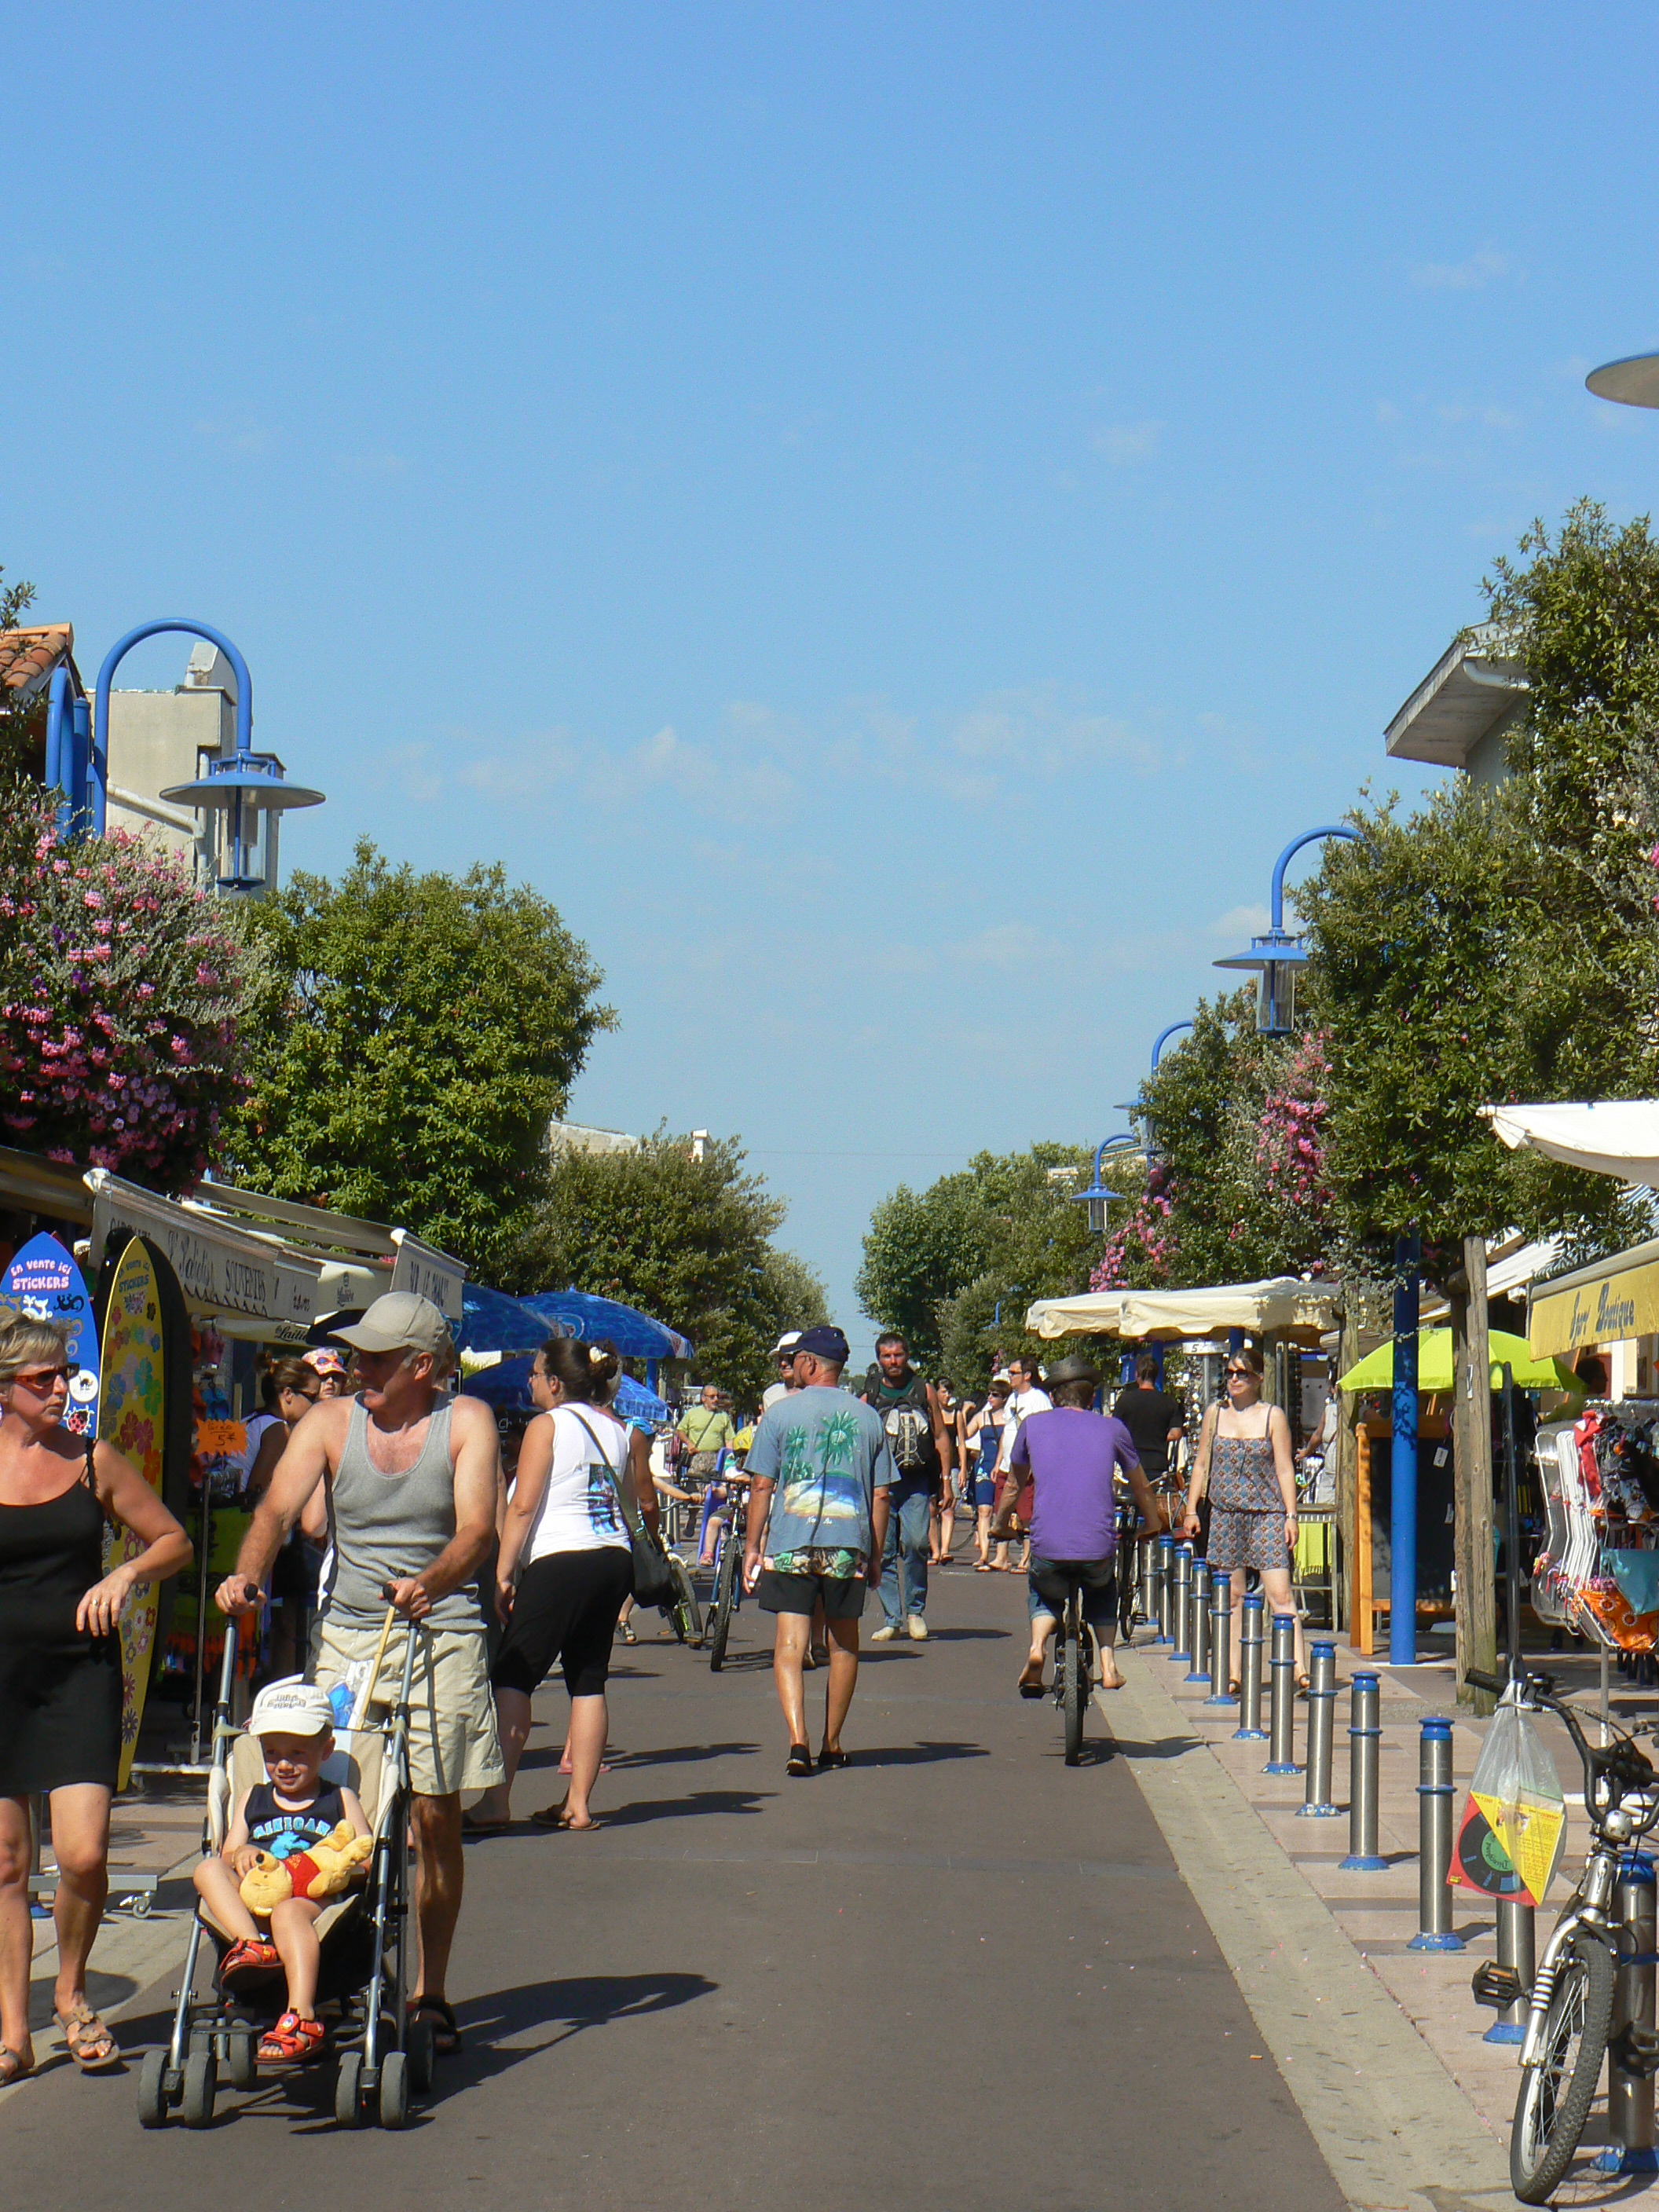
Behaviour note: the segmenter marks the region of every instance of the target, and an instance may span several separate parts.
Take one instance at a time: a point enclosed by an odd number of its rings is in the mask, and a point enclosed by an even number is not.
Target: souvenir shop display
[[[1544,1424],[1537,1433],[1535,1452],[1547,1510],[1547,1533],[1531,1571],[1531,1602],[1538,1617],[1553,1626],[1569,1628],[1613,1652],[1650,1654],[1659,1642],[1659,1401],[1628,1401],[1592,1404],[1576,1418]]]

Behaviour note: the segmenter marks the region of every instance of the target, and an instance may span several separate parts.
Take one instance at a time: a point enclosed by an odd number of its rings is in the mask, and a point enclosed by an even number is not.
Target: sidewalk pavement
[[[1356,1963],[1387,1992],[1455,2087],[1454,2102],[1431,2094],[1417,2115],[1410,2100],[1439,2087],[1388,2041],[1374,2008],[1368,2012],[1362,2039],[1401,2067],[1402,2122],[1434,2141],[1425,2167],[1437,2209],[1512,2203],[1506,2183],[1508,2134],[1518,2085],[1516,2047],[1482,2040],[1496,2015],[1474,2005],[1469,1985],[1477,1966],[1495,1956],[1495,1905],[1468,1888],[1453,1889],[1453,1926],[1467,1947],[1457,1953],[1415,1953],[1407,1947],[1419,1928],[1418,1783],[1420,1722],[1434,1715],[1451,1718],[1457,1818],[1486,1724],[1459,1714],[1451,1662],[1397,1669],[1357,1656],[1339,1639],[1332,1795],[1340,1818],[1301,1819],[1304,1778],[1266,1776],[1267,1744],[1234,1741],[1238,1706],[1213,1710],[1144,1626],[1120,1656],[1128,1687],[1097,1698],[1224,1950],[1230,1946],[1206,1898],[1203,1876],[1186,1864],[1178,1826],[1201,1816],[1255,1860],[1237,1870],[1245,1885],[1262,1882],[1271,1858],[1294,1870],[1321,1911],[1301,1928],[1311,1948],[1301,1960],[1288,1955],[1295,1937],[1242,1927],[1233,1968],[1280,2061],[1287,1980],[1312,2004],[1348,2014]],[[1380,1676],[1379,1853],[1388,1871],[1368,1875],[1340,1870],[1348,1849],[1349,1680],[1363,1670]],[[1583,1864],[1582,1773],[1564,1729],[1552,1721],[1547,1731],[1570,1806],[1566,1857],[1537,1922],[1540,1949]],[[1342,2163],[1339,2115],[1337,2149],[1304,2099],[1294,2063],[1285,2070],[1326,2155],[1353,2203],[1381,2203]],[[1595,1711],[1595,1661],[1549,1658],[1565,1688]],[[1655,1698],[1627,1692],[1621,1682],[1613,1713],[1626,1723],[1654,1717]],[[1604,2096],[1599,2096],[1583,2140],[1583,2160],[1606,2142]],[[1178,1759],[1188,1788],[1176,1802],[1146,1752],[1166,1769]],[[1308,1704],[1297,1700],[1295,1759],[1305,1762]],[[1627,2180],[1615,2185],[1622,2199],[1650,2185]]]

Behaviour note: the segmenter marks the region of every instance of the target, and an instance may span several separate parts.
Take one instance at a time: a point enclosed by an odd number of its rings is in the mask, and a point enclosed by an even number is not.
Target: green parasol
[[[1517,1388],[1583,1389],[1566,1364],[1553,1357],[1534,1358],[1525,1339],[1510,1333],[1493,1330],[1489,1334],[1492,1389],[1502,1388],[1501,1366],[1507,1361]],[[1418,1389],[1422,1395],[1448,1394],[1454,1389],[1452,1332],[1444,1328],[1419,1332],[1418,1341],[1419,1369]],[[1338,1389],[1352,1393],[1392,1389],[1394,1376],[1394,1346],[1391,1339],[1379,1346],[1340,1379]]]

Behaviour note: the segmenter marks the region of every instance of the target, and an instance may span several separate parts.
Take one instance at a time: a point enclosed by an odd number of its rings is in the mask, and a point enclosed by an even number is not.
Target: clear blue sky
[[[871,1205],[987,1147],[1106,1134],[1158,1030],[1217,984],[1209,963],[1261,904],[1279,846],[1382,783],[1382,727],[1466,619],[1489,558],[1581,493],[1645,512],[1659,487],[1659,421],[1587,397],[1587,367],[1656,343],[1654,17],[1647,8],[499,6],[61,8],[9,107],[5,566],[37,581],[40,617],[73,620],[83,668],[141,619],[191,612],[229,630],[254,670],[258,739],[330,799],[287,836],[288,864],[337,869],[361,834],[424,866],[497,859],[554,898],[602,963],[623,1027],[597,1048],[571,1110],[600,1124],[740,1132],[856,1337],[850,1285]],[[126,663],[125,682],[176,681],[185,649],[162,642]],[[8,8],[15,46],[42,19]]]

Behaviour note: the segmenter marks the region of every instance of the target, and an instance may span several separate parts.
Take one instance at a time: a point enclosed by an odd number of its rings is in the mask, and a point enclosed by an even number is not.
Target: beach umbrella
[[[1534,1358],[1526,1338],[1495,1329],[1488,1334],[1491,1364],[1490,1389],[1502,1388],[1502,1364],[1510,1364],[1515,1385],[1521,1388],[1582,1389],[1570,1369],[1555,1358]],[[1418,1341],[1419,1364],[1418,1389],[1423,1395],[1449,1394],[1454,1388],[1452,1331],[1444,1328],[1419,1331]],[[1385,1341],[1339,1379],[1339,1389],[1352,1393],[1393,1389],[1394,1346],[1391,1339]]]

